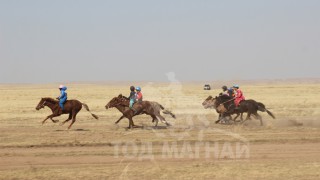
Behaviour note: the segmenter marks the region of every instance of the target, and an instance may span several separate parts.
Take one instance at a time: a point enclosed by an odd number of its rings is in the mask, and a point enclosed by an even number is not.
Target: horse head
[[[51,98],[47,97],[45,98],[41,98],[41,99],[37,106],[36,105],[36,110],[40,110],[40,109],[44,108],[44,107],[49,105],[50,108],[50,105],[56,104],[59,102]]]
[[[45,107],[46,102],[45,98],[41,98],[41,99],[37,106],[36,105],[36,110],[39,110]]]
[[[207,98],[206,99],[202,104],[205,109],[210,108],[215,108],[216,106],[215,107],[216,98],[214,98],[211,96],[210,96]]]
[[[113,98],[109,101],[105,107],[106,109],[115,107],[119,105],[123,105],[127,99],[126,97],[125,97],[121,94],[117,95],[119,96]]]

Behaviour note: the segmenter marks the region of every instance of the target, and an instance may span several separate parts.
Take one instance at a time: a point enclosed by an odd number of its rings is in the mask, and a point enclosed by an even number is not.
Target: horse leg
[[[215,122],[217,123],[217,121],[219,122],[221,119],[222,114],[220,112],[218,118],[219,119]]]
[[[217,124],[222,120],[222,114],[220,112],[219,115],[218,120],[215,121],[216,125]]]
[[[129,125],[128,129],[133,129],[134,124],[132,118],[132,117],[127,118],[129,119]]]
[[[42,122],[42,126],[44,124],[46,120],[50,118],[50,116],[47,116]]]
[[[156,118],[159,120],[163,123],[167,125],[167,126],[171,126],[165,119],[164,117],[159,114],[158,114],[154,116],[158,117]]]
[[[252,113],[250,112],[248,112],[247,115],[246,119],[243,121],[242,120],[242,124],[248,120],[251,120],[251,117],[250,117]]]
[[[114,123],[117,124],[126,116],[123,115]]]
[[[52,122],[55,123],[59,122],[59,120],[55,120],[51,118]]]
[[[69,116],[67,120],[66,120],[59,124],[62,125],[60,126],[64,125],[64,124],[72,119],[72,113],[69,113]]]
[[[42,121],[42,126],[46,121],[46,120],[50,118],[51,119],[54,117],[61,116],[58,114],[52,114],[48,116]]]
[[[260,119],[260,125],[263,126],[263,123],[262,118],[258,113],[254,113],[254,114],[259,121]]]
[[[239,116],[241,114],[237,113],[237,116],[232,120],[236,121],[236,120]]]
[[[159,126],[158,125],[158,120],[156,116],[155,115],[151,115],[152,119],[153,117],[152,122],[156,122],[155,127]]]
[[[250,112],[249,111],[245,120],[251,120],[251,114],[253,113]]]
[[[233,120],[232,116],[230,115],[225,116],[229,118],[226,118],[225,120],[225,124],[231,124],[231,120]]]
[[[76,116],[79,111],[72,111],[72,121],[68,128],[69,130],[73,124],[76,120]]]

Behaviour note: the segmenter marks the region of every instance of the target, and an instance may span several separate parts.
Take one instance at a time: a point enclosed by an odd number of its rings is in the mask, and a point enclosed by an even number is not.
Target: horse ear
[[[121,98],[122,96],[122,94],[119,94],[118,97]]]

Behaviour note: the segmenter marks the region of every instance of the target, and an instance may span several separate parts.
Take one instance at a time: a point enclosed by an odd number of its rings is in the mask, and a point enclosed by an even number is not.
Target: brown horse
[[[209,97],[205,99],[205,100],[202,104],[205,109],[212,108],[216,110],[216,111],[219,115],[219,117],[217,121],[216,122],[216,123],[221,122],[219,121],[227,115],[230,118],[228,119],[232,119],[231,115],[227,114],[226,114],[228,110],[226,108],[223,104],[216,104],[216,98],[214,98],[211,96],[209,96]],[[241,115],[241,120],[242,118],[242,113]],[[237,116],[238,118],[238,115]],[[234,120],[235,122],[235,119]]]
[[[54,120],[51,118],[57,117],[63,114],[69,114],[69,115],[68,119],[61,123],[60,125],[64,125],[67,122],[71,120],[73,121],[71,123],[68,128],[69,130],[73,124],[76,120],[76,116],[78,112],[82,109],[82,105],[95,119],[98,119],[98,115],[97,117],[96,115],[91,113],[88,106],[84,103],[79,102],[81,101],[75,100],[67,100],[64,106],[64,110],[61,110],[60,106],[59,108],[59,101],[53,99],[48,97],[45,98],[41,98],[41,99],[36,108],[36,110],[39,110],[45,107],[45,106],[49,107],[52,111],[52,114],[46,117],[47,118],[42,121],[42,124],[44,124],[46,120],[50,118],[54,123],[58,122],[58,120]]]
[[[166,109],[160,104],[158,102],[150,101],[149,101],[153,109],[153,111],[158,111],[156,112],[160,113],[161,109],[163,114],[167,114],[171,115],[172,118],[176,119],[175,113],[174,115],[170,110]],[[157,127],[158,123],[158,119],[153,115],[148,114],[146,115],[150,115],[152,118],[152,122],[156,122],[155,126]],[[118,109],[119,111],[123,113],[125,111],[129,109],[129,106],[125,106],[127,107],[120,107],[119,106],[120,110]],[[117,124],[124,118],[126,117],[123,115],[114,123]],[[130,100],[124,96],[121,97],[124,98],[128,100]],[[137,114],[138,115],[144,114],[146,113],[141,112],[143,113]]]
[[[138,103],[135,103],[133,107],[137,112],[138,113],[134,113],[129,107],[129,100],[125,97],[120,94],[118,97],[114,97],[114,98],[110,100],[106,106],[105,105],[106,109],[115,107],[116,108],[124,115],[120,117],[120,119],[115,123],[117,123],[124,117],[128,118],[129,120],[129,128],[132,128],[134,125],[132,118],[133,117],[137,115],[144,114],[150,115],[153,119],[153,121],[156,120],[156,127],[157,125],[159,120],[164,123],[168,126],[170,126],[170,125],[160,113],[160,109],[164,110],[163,112],[163,113],[168,114],[175,118],[175,115],[169,111],[164,109],[162,105],[158,106],[154,104],[154,102],[147,101],[143,101]]]

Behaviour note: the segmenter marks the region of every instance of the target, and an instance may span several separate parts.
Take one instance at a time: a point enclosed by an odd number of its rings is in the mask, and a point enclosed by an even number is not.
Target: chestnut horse
[[[68,119],[61,123],[60,125],[64,125],[67,122],[71,120],[73,121],[71,123],[68,128],[69,130],[73,124],[76,120],[76,116],[78,112],[82,109],[82,105],[95,119],[98,119],[98,116],[90,112],[89,107],[84,103],[79,102],[81,101],[75,100],[67,100],[64,106],[64,110],[61,110],[60,106],[59,108],[59,101],[53,99],[48,97],[45,98],[41,98],[41,99],[36,108],[36,110],[39,110],[45,107],[46,106],[50,108],[52,112],[52,114],[46,117],[42,122],[42,124],[44,124],[46,120],[50,118],[54,123],[58,122],[58,120],[54,120],[51,118],[57,117],[63,114],[69,114],[69,115]]]

